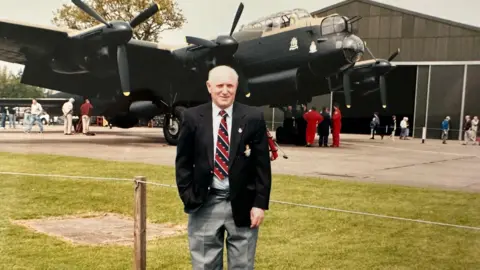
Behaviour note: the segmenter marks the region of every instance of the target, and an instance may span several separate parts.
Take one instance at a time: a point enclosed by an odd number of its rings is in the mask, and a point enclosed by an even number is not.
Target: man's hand
[[[259,227],[262,222],[263,222],[264,216],[264,210],[260,208],[253,207],[251,210],[250,214],[251,214],[251,228]]]

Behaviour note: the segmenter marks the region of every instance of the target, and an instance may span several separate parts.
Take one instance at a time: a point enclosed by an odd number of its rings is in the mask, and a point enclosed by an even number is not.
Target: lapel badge
[[[238,131],[240,133],[244,132],[243,131],[242,128],[239,128]]]
[[[246,156],[248,156],[246,157],[250,156],[251,150],[248,144],[246,146],[246,150],[244,151],[245,155]]]

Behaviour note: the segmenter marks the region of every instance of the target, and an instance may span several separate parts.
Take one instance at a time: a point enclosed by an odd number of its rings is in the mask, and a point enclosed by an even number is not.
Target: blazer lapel
[[[208,159],[209,164],[213,171],[214,164],[214,160],[213,153],[214,149],[213,142],[214,142],[213,133],[212,111],[212,106],[210,102],[209,102],[204,111],[199,115],[204,118],[203,123],[205,123],[204,129],[206,138],[206,142],[207,142],[205,146],[206,148]]]
[[[245,129],[244,125],[242,122],[246,114],[243,110],[240,109],[236,103],[234,103],[232,113],[233,114],[232,123],[230,148],[229,159],[229,168],[232,168],[231,167],[236,156],[236,155],[239,145],[240,140],[243,134],[243,133],[238,132],[240,127],[243,131]]]

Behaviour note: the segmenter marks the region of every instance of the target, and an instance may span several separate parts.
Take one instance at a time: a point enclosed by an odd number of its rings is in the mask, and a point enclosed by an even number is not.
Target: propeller
[[[353,64],[345,69],[343,76],[343,84],[345,99],[345,103],[347,108],[351,108],[351,87],[350,74],[354,66]],[[391,64],[390,63],[393,59],[397,57],[400,52],[399,48],[393,53],[390,56],[387,60],[383,59],[377,59],[370,50],[364,41],[364,46],[369,54],[376,62],[370,67],[380,69],[384,67],[390,68]],[[387,98],[386,97],[387,89],[385,75],[382,71],[383,74],[379,76],[379,87],[381,100],[383,109],[387,107],[386,102]]]
[[[86,13],[97,20],[97,21],[101,22],[107,26],[108,27],[113,27],[111,26],[113,25],[108,22],[100,15],[94,10],[81,0],[72,0],[73,4],[74,4]]]
[[[190,36],[186,36],[186,43],[196,45],[197,47],[191,49],[198,49],[203,47],[207,48],[212,49],[213,59],[208,61],[207,62],[207,66],[216,66],[217,64],[221,64],[227,60],[232,66],[239,74],[239,80],[245,93],[244,93],[247,98],[251,97],[248,88],[248,81],[244,80],[243,71],[242,73],[241,67],[235,68],[236,64],[235,61],[228,61],[232,59],[238,48],[238,43],[232,36],[241,17],[244,8],[244,4],[240,3],[237,9],[231,28],[229,35],[221,35],[217,37],[215,41],[207,40],[202,38]]]
[[[350,108],[351,106],[351,82],[350,77],[351,69],[348,69],[344,72],[343,77],[343,85],[345,100],[345,104],[347,108]]]
[[[387,106],[387,96],[386,98],[387,92],[387,87],[386,82],[385,75],[381,75],[379,78],[380,95],[382,104],[382,108],[383,106],[384,110]],[[399,47],[388,59],[387,61],[390,62],[395,58],[397,57],[400,52],[400,51]]]
[[[208,40],[198,37],[186,36],[186,40],[188,44],[191,44],[212,49],[214,49],[216,55],[229,56],[229,57],[233,56],[238,48],[238,43],[232,36],[235,29],[242,14],[244,7],[243,3],[240,3],[235,16],[231,29],[229,36],[223,35],[218,36],[215,41]]]
[[[133,28],[144,22],[158,12],[159,8],[157,4],[153,4],[148,8],[141,12],[128,23],[122,22],[108,22],[94,10],[81,0],[72,0],[73,5],[74,4],[83,11],[98,21],[106,25],[111,31],[103,33],[106,36],[111,34],[112,43],[116,43],[107,45],[117,45],[117,57],[118,71],[120,79],[121,89],[124,94],[128,96],[130,89],[129,69],[126,44],[130,41],[133,36]]]
[[[398,48],[397,51],[396,51],[393,53],[392,54],[388,59],[389,63],[390,62],[395,58],[397,57],[400,52],[400,48]]]

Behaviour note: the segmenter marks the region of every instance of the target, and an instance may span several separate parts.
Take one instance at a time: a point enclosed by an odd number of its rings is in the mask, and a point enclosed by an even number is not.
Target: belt
[[[215,188],[210,188],[209,190],[209,194],[218,196],[227,198],[227,200],[230,196],[230,191],[228,190],[217,189]]]

